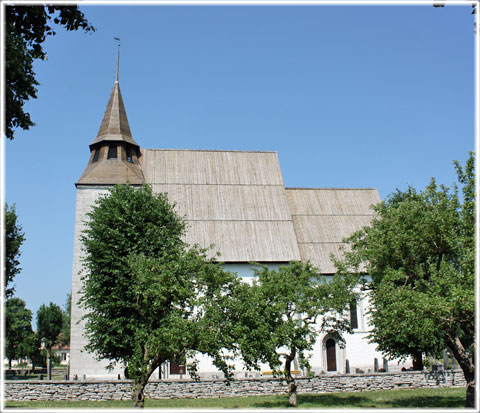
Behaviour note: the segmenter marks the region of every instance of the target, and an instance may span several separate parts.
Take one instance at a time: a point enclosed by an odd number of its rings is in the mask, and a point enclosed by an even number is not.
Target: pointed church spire
[[[119,60],[120,50],[118,50],[117,56],[116,75],[114,84],[106,110],[96,138],[91,144],[90,146],[95,145],[103,141],[124,141],[136,146],[138,148],[139,146],[133,138],[130,129],[127,116],[122,97],[119,84]]]
[[[119,50],[118,50],[114,85],[96,138],[90,145],[91,155],[86,168],[76,185],[108,185],[123,184],[140,185],[144,182],[144,178],[140,162],[141,152],[140,147],[132,137],[119,85]]]

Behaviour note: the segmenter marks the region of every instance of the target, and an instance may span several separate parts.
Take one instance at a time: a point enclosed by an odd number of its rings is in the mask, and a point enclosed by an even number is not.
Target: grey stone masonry
[[[383,373],[369,374],[335,375],[326,375],[296,379],[298,386],[298,392],[302,394],[313,393],[371,391],[404,388],[447,387],[461,387],[466,385],[461,370],[448,371]],[[19,381],[5,381],[4,395],[6,400],[16,401],[29,400],[123,400],[131,399],[131,380],[87,381]],[[187,380],[153,380],[147,384],[145,392],[147,398],[154,399],[183,398],[216,398],[220,397],[283,394],[287,393],[287,385],[279,379],[271,378],[233,380],[228,386],[224,380],[203,380],[198,382]]]

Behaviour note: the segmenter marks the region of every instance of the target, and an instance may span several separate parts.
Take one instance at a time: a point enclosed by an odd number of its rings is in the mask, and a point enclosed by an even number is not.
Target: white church
[[[70,359],[70,378],[87,379],[124,378],[124,367],[118,365],[112,372],[105,369],[109,361],[99,362],[82,348],[86,345],[81,318],[85,311],[78,306],[82,270],[82,247],[80,239],[86,217],[96,198],[105,193],[116,184],[151,185],[154,191],[167,193],[169,200],[176,203],[178,213],[186,218],[187,224],[186,242],[206,247],[214,243],[227,270],[235,272],[244,279],[252,278],[252,261],[274,268],[294,260],[310,261],[326,275],[336,272],[329,254],[338,254],[342,239],[369,223],[373,213],[369,206],[380,201],[378,190],[371,188],[285,188],[277,153],[260,151],[187,150],[144,149],[136,142],[131,133],[119,85],[117,60],[116,79],[97,136],[90,145],[90,157],[86,168],[76,184],[76,208],[72,287],[72,321]],[[354,334],[342,334],[343,342],[327,334],[320,334],[311,354],[310,363],[315,374],[345,374],[349,369],[351,373],[374,371],[376,364],[382,369],[382,356],[368,340],[367,301],[362,299],[350,313]],[[183,366],[168,364],[154,378],[187,378]],[[222,376],[207,358],[200,358],[200,377],[214,378]],[[237,377],[256,377],[269,375],[268,366],[260,372],[246,372],[239,361],[236,373]],[[403,366],[391,361],[387,367],[390,371],[399,369]]]

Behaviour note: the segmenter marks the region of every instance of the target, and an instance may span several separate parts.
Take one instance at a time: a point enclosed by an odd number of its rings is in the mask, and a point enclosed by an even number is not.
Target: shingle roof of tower
[[[133,138],[130,129],[127,116],[122,97],[118,80],[116,80],[100,127],[97,136],[90,146],[94,145],[102,141],[124,141],[139,147],[139,146]]]
[[[137,163],[130,163],[125,160],[120,158],[116,159],[106,159],[93,163],[89,162],[86,168],[77,183],[77,185],[109,185],[122,184],[141,185],[144,181],[143,173],[139,164]]]

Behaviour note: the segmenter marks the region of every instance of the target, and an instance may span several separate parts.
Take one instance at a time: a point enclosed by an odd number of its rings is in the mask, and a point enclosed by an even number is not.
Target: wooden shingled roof
[[[139,146],[133,138],[131,132],[122,96],[120,89],[119,82],[116,81],[112,90],[97,136],[90,145],[91,147],[103,141],[121,141],[130,143],[138,148]]]
[[[286,188],[286,192],[294,225],[300,253],[302,261],[309,260],[325,274],[335,273],[335,268],[330,258],[331,253],[338,257],[341,241],[357,230],[370,223],[374,213],[370,206],[381,201],[377,189],[328,189]]]
[[[151,184],[155,192],[166,193],[170,201],[175,202],[177,211],[186,218],[188,225],[186,241],[191,244],[197,243],[205,247],[215,243],[215,251],[221,251],[221,260],[225,262],[287,262],[293,260],[309,260],[325,274],[334,273],[335,269],[330,258],[330,254],[338,255],[342,239],[369,223],[374,215],[370,205],[380,202],[380,198],[377,189],[321,189],[285,188],[283,182],[277,154],[272,152],[214,151],[189,150],[142,150],[142,168],[146,183]]]
[[[155,192],[166,192],[170,201],[176,202],[178,212],[185,217],[188,225],[186,241],[191,244],[197,243],[204,247],[215,243],[215,249],[221,252],[220,260],[226,262],[286,262],[300,259],[299,251],[276,152],[206,151],[172,150],[142,150],[142,167],[146,183],[151,184]]]

